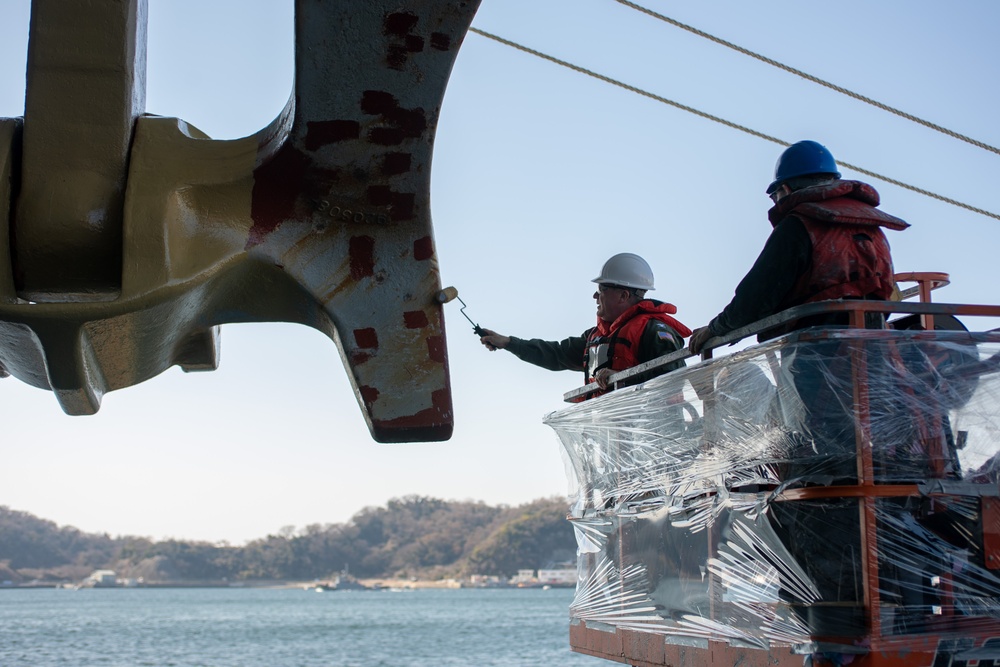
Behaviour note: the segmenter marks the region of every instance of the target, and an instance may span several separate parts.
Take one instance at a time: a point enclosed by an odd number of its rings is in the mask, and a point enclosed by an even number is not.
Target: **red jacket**
[[[587,381],[591,383],[597,370],[608,367],[617,372],[633,367],[650,359],[640,357],[640,342],[648,324],[652,320],[663,322],[682,338],[690,336],[691,330],[672,316],[677,310],[674,305],[646,299],[633,306],[611,323],[599,319],[597,326],[587,332],[584,365],[587,372]]]
[[[888,299],[894,288],[893,269],[889,245],[880,227],[903,231],[909,224],[876,208],[879,203],[878,193],[870,186],[861,182],[840,180],[830,184],[808,188],[792,193],[781,200],[769,211],[769,218],[773,226],[789,215],[800,219],[812,242],[811,267],[799,279],[791,293],[785,299],[782,309],[805,303],[838,298],[859,298]]]

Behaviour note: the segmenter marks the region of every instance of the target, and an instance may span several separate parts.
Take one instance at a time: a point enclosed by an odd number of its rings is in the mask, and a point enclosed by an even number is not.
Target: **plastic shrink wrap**
[[[697,649],[760,652],[773,664],[802,664],[803,656],[842,665],[876,650],[904,657],[911,651],[945,655],[926,664],[942,667],[1000,659],[1000,605],[1000,333],[820,329],[798,332],[726,357],[697,364],[548,415],[545,420],[561,438],[572,486],[570,515],[578,541],[579,581],[571,612],[571,642],[575,649],[636,664],[735,664],[739,658],[690,658]],[[644,644],[640,658],[630,657],[629,642]]]

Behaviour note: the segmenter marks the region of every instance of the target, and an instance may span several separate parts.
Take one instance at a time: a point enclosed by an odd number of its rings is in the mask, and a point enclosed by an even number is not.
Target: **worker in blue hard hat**
[[[689,342],[690,351],[698,353],[709,340],[796,305],[830,299],[888,299],[894,290],[893,267],[889,245],[882,229],[904,230],[909,224],[878,209],[879,195],[871,186],[858,181],[842,180],[834,157],[826,147],[814,141],[796,142],[783,152],[776,163],[774,179],[765,190],[774,203],[767,215],[773,229],[754,265],[737,287],[733,299],[707,326],[695,330]],[[795,323],[794,328],[837,323],[844,315],[811,318]]]
[[[550,370],[575,370],[584,372],[586,383],[596,383],[600,390],[592,394],[598,395],[608,388],[608,378],[615,373],[683,348],[683,339],[692,332],[672,316],[677,311],[674,305],[647,298],[645,292],[654,289],[653,271],[642,257],[632,253],[620,253],[609,258],[602,267],[601,274],[591,281],[598,284],[593,296],[596,302],[597,325],[580,335],[559,341],[528,340],[502,335],[486,328],[481,343],[491,351],[506,349],[522,360]],[[682,360],[630,379],[629,384],[636,384],[659,374],[685,365]]]
[[[894,289],[892,257],[883,229],[904,230],[909,224],[878,209],[879,195],[869,184],[843,179],[830,150],[815,141],[801,141],[786,148],[776,163],[774,177],[765,190],[774,203],[767,215],[773,229],[753,266],[736,288],[732,301],[706,326],[695,330],[689,342],[690,351],[700,353],[708,340],[720,336],[791,307],[829,299],[889,299]],[[793,341],[782,350],[775,414],[780,415],[782,436],[773,441],[773,468],[783,486],[857,484],[856,420],[838,378],[850,377],[851,357],[836,337],[803,343]],[[835,614],[826,607],[811,609],[799,619],[819,635],[834,627],[838,635],[851,636],[864,630],[864,605],[858,591],[863,590],[858,570],[842,565],[860,557],[861,544],[856,505],[838,498],[800,503],[778,503],[767,516],[793,559],[799,564],[823,602],[836,602]],[[847,324],[845,313],[806,318],[758,336],[763,339],[806,326]],[[893,408],[873,398],[878,410],[888,412]]]

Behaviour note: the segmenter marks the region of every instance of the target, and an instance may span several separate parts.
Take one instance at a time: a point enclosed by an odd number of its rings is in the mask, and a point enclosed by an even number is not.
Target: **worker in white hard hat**
[[[653,272],[643,257],[630,253],[619,253],[606,261],[598,277],[592,280],[598,286],[592,297],[596,300],[597,325],[578,336],[558,341],[528,340],[502,335],[487,329],[480,342],[490,350],[506,349],[522,360],[547,369],[584,371],[586,383],[596,383],[601,391],[591,394],[598,395],[608,389],[608,378],[614,373],[681,349],[692,330],[671,316],[677,311],[674,305],[646,298],[646,292],[654,288]],[[638,384],[658,375],[685,365],[682,360],[629,379],[628,384]]]

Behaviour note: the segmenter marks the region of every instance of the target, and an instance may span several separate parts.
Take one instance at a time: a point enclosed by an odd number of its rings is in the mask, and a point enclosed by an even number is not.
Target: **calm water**
[[[425,590],[405,592],[316,592],[293,589],[109,589],[59,590],[0,590],[0,667],[97,666],[132,667],[152,666],[385,667],[438,667],[445,666],[550,667],[555,666],[610,667],[613,663],[568,651],[568,609],[573,590]]]

